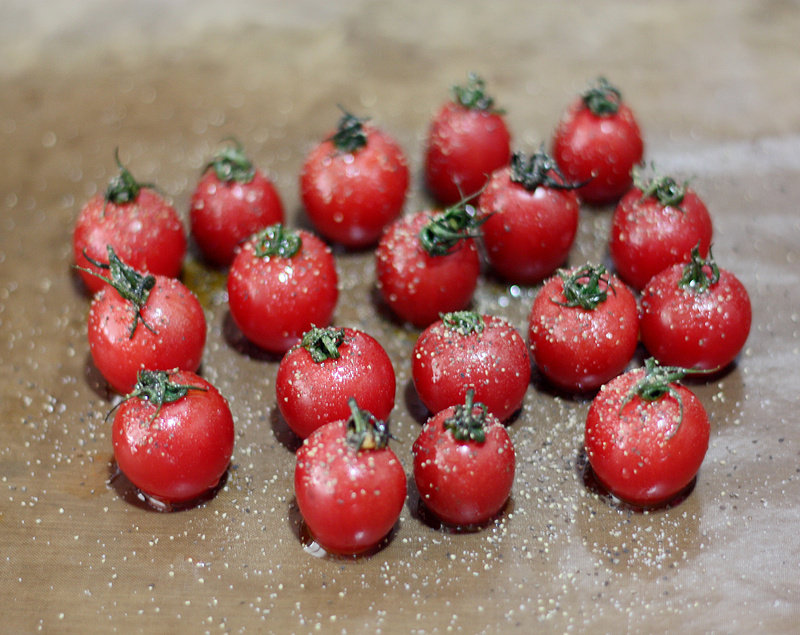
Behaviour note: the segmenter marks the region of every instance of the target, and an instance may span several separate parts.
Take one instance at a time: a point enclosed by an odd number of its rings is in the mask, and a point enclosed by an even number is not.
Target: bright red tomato
[[[115,459],[120,469],[139,490],[151,498],[153,503],[165,510],[175,503],[185,503],[198,499],[218,485],[230,462],[234,443],[234,423],[228,404],[216,388],[196,374],[186,371],[142,371],[134,390],[118,407],[113,421],[112,436]]]
[[[698,248],[693,248],[690,263],[673,265],[652,278],[645,288],[641,302],[640,330],[642,343],[661,364],[710,370],[724,367],[733,361],[745,344],[751,327],[752,311],[749,296],[744,286],[734,274],[718,267],[711,255],[706,259],[701,258]]]
[[[623,371],[633,356],[638,342],[638,311],[635,298],[629,289],[615,276],[607,274],[603,266],[588,266],[560,272],[546,281],[534,300],[529,320],[529,342],[535,364],[546,378],[559,387],[568,391],[592,391]]]
[[[632,111],[622,100],[620,92],[602,77],[569,107],[562,117],[554,134],[551,152],[569,182],[586,183],[578,189],[579,196],[589,204],[600,205],[614,202],[631,187],[631,169],[642,160],[644,149],[641,133]]]
[[[216,265],[227,266],[232,262],[237,247],[247,238],[258,230],[284,221],[284,211],[280,196],[271,181],[259,170],[255,168],[238,144],[221,150],[206,167],[191,197],[190,210],[190,222],[192,235],[205,258]]]
[[[384,228],[401,214],[410,179],[407,161],[398,143],[387,134],[346,112],[340,121],[336,132],[313,149],[305,161],[300,179],[301,198],[309,218],[323,237],[349,247],[359,248],[374,244],[379,238]]]
[[[355,405],[355,400],[351,400],[352,415],[349,419],[332,422],[320,427],[307,438],[297,452],[294,480],[297,505],[311,535],[319,545],[329,552],[339,554],[356,554],[375,548],[390,532],[399,518],[406,498],[406,476],[400,461],[388,445],[389,435],[386,425]]]
[[[139,370],[168,370],[177,368],[190,371],[196,371],[201,362],[206,339],[207,327],[203,310],[195,295],[175,278],[139,273],[121,261],[110,245],[108,251],[109,265],[96,263],[101,270],[109,269],[108,285],[93,297],[88,318],[88,340],[94,364],[113,389],[124,395],[134,389]]]
[[[338,298],[338,280],[334,258],[329,247],[314,235],[303,230],[291,230],[279,224],[265,228],[247,240],[237,254],[230,268],[227,285],[230,311],[235,323],[246,337],[258,346],[270,352],[282,355],[299,341],[303,334],[314,325],[326,326],[330,323]]]
[[[707,414],[701,403],[691,391],[676,382],[685,374],[683,369],[658,366],[651,357],[644,368],[632,370],[604,385],[591,404],[586,421],[585,450],[595,476],[609,492],[624,501],[639,506],[655,506],[672,500],[687,487],[698,472],[707,451],[710,434],[710,426]]]
[[[180,274],[186,250],[186,236],[177,212],[164,198],[152,189],[150,185],[138,183],[117,158],[120,174],[111,180],[104,195],[98,194],[88,201],[79,214],[73,233],[73,253],[75,265],[89,271],[78,270],[86,287],[92,295],[105,286],[106,282],[91,273],[101,274],[102,270],[91,262],[106,262],[107,248],[110,244],[122,260],[137,270],[175,278]]]
[[[499,513],[508,500],[514,480],[516,459],[514,446],[504,426],[483,404],[473,403],[473,393],[469,390],[462,405],[448,407],[428,420],[413,445],[415,482],[424,506],[445,523],[458,526],[476,525],[488,521]]]
[[[486,405],[489,411],[503,422],[520,409],[530,381],[530,358],[524,341],[516,329],[503,318],[466,311],[443,314],[441,319],[430,325],[419,337],[412,352],[412,377],[415,388],[421,400],[430,411],[436,413],[448,407],[463,403],[468,390],[473,390],[476,399]]]
[[[434,198],[442,205],[452,205],[465,197],[474,195],[482,188],[493,171],[508,164],[510,157],[510,135],[501,111],[495,109],[493,99],[484,93],[484,80],[471,72],[467,86],[453,87],[453,100],[444,104],[432,121],[428,135],[424,167],[427,186]]]
[[[391,360],[379,342],[368,334],[358,329],[329,327],[324,329],[315,327],[304,334],[300,344],[288,351],[279,364],[276,379],[277,405],[288,425],[299,437],[306,438],[316,429],[329,422],[345,419],[350,415],[349,398],[355,398],[359,405],[381,420],[387,419],[394,406],[396,379]]]
[[[578,228],[579,202],[573,186],[566,183],[552,158],[542,152],[534,154],[529,158],[520,153],[513,153],[511,165],[495,171],[478,199],[481,214],[489,217],[482,227],[483,238],[489,263],[495,271],[507,280],[524,284],[532,284],[551,274],[566,260]]]
[[[713,231],[711,218],[705,205],[691,188],[679,184],[670,177],[658,176],[647,182],[635,171],[635,186],[619,202],[613,214],[610,236],[610,252],[617,274],[635,289],[641,290],[653,276],[671,265],[688,261],[693,247],[699,245],[700,253],[705,256],[711,243]]]

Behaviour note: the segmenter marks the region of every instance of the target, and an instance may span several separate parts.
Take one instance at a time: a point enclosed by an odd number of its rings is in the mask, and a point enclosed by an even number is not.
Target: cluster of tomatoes
[[[229,312],[241,332],[256,345],[281,357],[276,380],[277,408],[303,443],[296,454],[295,498],[311,535],[328,551],[351,554],[375,547],[395,525],[406,497],[406,478],[400,461],[390,448],[387,421],[395,402],[395,371],[380,342],[357,328],[330,326],[339,297],[336,263],[328,242],[352,249],[375,248],[375,276],[382,300],[398,319],[422,330],[410,358],[414,387],[431,415],[413,446],[413,475],[424,507],[446,524],[461,526],[485,523],[503,509],[512,488],[516,458],[505,424],[521,407],[531,379],[531,361],[551,384],[571,393],[597,392],[586,421],[585,450],[597,479],[619,498],[644,507],[671,500],[693,480],[707,450],[710,426],[703,405],[678,381],[688,372],[714,371],[729,365],[743,346],[750,328],[750,303],[743,285],[711,257],[712,224],[706,206],[689,187],[665,176],[642,176],[643,141],[636,120],[617,89],[601,78],[569,107],[554,134],[551,152],[511,153],[511,134],[480,78],[472,74],[432,119],[425,151],[425,185],[438,207],[403,215],[410,176],[404,152],[391,137],[367,121],[344,111],[336,129],[308,155],[299,179],[302,202],[316,233],[286,226],[278,191],[233,142],[207,165],[191,199],[190,232],[204,258],[227,269]],[[188,243],[178,213],[148,184],[139,184],[118,159],[119,175],[81,211],[74,232],[74,258],[86,287],[94,294],[87,323],[92,361],[114,390],[123,395],[113,421],[113,446],[119,468],[152,501],[169,507],[195,500],[218,486],[233,452],[233,418],[224,397],[198,374],[207,332],[203,311],[194,295],[178,279]],[[481,253],[496,275],[516,284],[542,284],[531,308],[527,342],[504,318],[468,310],[481,270]],[[615,203],[609,247],[615,273],[593,263],[561,270],[575,239],[580,206]],[[653,357],[641,368],[624,373],[640,341]]]

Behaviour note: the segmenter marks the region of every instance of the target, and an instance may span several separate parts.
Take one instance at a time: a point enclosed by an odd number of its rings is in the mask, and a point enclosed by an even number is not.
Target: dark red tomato
[[[414,477],[421,501],[437,518],[450,525],[467,526],[484,523],[499,513],[508,500],[514,480],[516,459],[514,446],[504,426],[483,404],[473,403],[473,393],[469,391],[462,405],[448,407],[428,420],[413,445]]]
[[[311,221],[323,237],[348,247],[364,247],[377,242],[384,228],[401,214],[410,179],[406,157],[397,142],[387,134],[346,112],[339,122],[337,132],[314,148],[305,161],[300,179],[301,200]]]
[[[511,158],[511,165],[495,171],[477,201],[481,214],[489,216],[482,228],[483,238],[489,263],[496,272],[509,281],[525,284],[532,284],[553,273],[566,259],[577,233],[579,210],[578,197],[565,182],[553,160],[544,153],[537,153],[528,158],[516,152]]]
[[[474,74],[470,74],[468,85],[453,87],[453,100],[444,104],[433,119],[429,129],[424,167],[427,186],[434,198],[442,205],[452,205],[467,196],[473,196],[482,188],[493,171],[508,164],[510,157],[510,134],[501,112],[494,108],[494,100],[485,94],[483,80]]]
[[[406,498],[406,476],[400,461],[388,445],[389,435],[386,425],[355,405],[355,400],[351,400],[352,415],[349,419],[332,422],[320,427],[307,438],[297,452],[294,480],[297,504],[310,534],[319,545],[329,552],[339,554],[356,554],[375,548],[390,532],[399,518]]]
[[[610,252],[618,275],[635,289],[641,290],[653,276],[671,265],[688,261],[693,247],[698,246],[702,255],[707,255],[713,232],[711,218],[705,205],[693,190],[677,183],[670,177],[656,176],[649,182],[644,182],[636,172],[636,185],[619,202],[613,214],[610,236]]]
[[[529,320],[529,342],[534,362],[544,376],[555,385],[565,390],[577,392],[594,390],[623,371],[632,358],[638,342],[638,311],[635,298],[629,289],[615,276],[607,274],[604,267],[588,265],[560,273],[546,281],[534,300]]]
[[[94,364],[113,389],[124,395],[134,389],[140,369],[161,370],[181,369],[191,371],[197,370],[201,362],[206,339],[207,327],[203,310],[195,295],[177,279],[140,273],[123,263],[109,245],[108,250],[109,265],[101,267],[109,269],[108,285],[93,297],[88,318],[88,340]]]
[[[503,422],[520,409],[530,381],[530,358],[523,338],[504,318],[463,311],[444,314],[441,319],[430,325],[419,337],[412,352],[412,379],[420,399],[430,411],[436,413],[448,407],[463,403],[468,390],[473,390],[476,399],[486,405],[489,411]]]
[[[228,404],[216,388],[196,374],[186,371],[142,371],[134,391],[118,407],[113,421],[112,436],[115,459],[120,469],[136,487],[163,508],[176,503],[185,503],[199,498],[217,486],[229,466],[234,444],[234,423]]]
[[[245,242],[231,265],[227,285],[231,316],[244,335],[258,346],[272,353],[283,354],[298,342],[304,333],[314,325],[326,326],[330,323],[338,298],[338,280],[334,258],[328,246],[314,235],[303,230],[290,230],[279,224],[264,229]]]
[[[684,375],[683,369],[657,366],[652,358],[647,361],[645,369],[636,369],[619,376],[603,386],[591,404],[586,421],[585,450],[592,469],[600,483],[619,499],[638,506],[648,507],[665,503],[673,499],[687,487],[698,472],[708,448],[710,429],[707,413],[701,403],[691,391],[676,382]]]
[[[670,267],[653,277],[645,288],[641,302],[640,329],[642,343],[661,364],[709,370],[723,368],[733,361],[745,344],[751,327],[752,311],[749,296],[744,286],[734,274],[717,266],[712,256],[704,260],[695,247],[690,263]]]
[[[440,314],[464,309],[470,304],[480,272],[480,258],[471,231],[478,223],[463,205],[439,213],[426,211],[403,217],[388,227],[376,248],[376,266],[377,286],[385,302],[398,317],[418,327],[424,327],[437,320]]]
[[[255,168],[239,145],[222,149],[207,166],[192,195],[190,206],[190,222],[192,235],[205,258],[216,265],[227,266],[232,262],[236,249],[244,240],[257,231],[271,225],[284,221],[284,211],[280,196],[271,181],[259,170]]]
[[[355,398],[359,405],[379,419],[386,420],[394,406],[396,379],[390,358],[377,340],[361,330],[349,328],[314,328],[304,334],[300,344],[288,351],[279,364],[276,380],[277,405],[288,425],[299,437],[306,438],[316,429],[329,422],[345,419],[350,415],[349,398]]]
[[[552,145],[552,154],[569,182],[586,183],[577,190],[581,199],[592,205],[600,205],[613,202],[623,195],[631,186],[631,169],[642,160],[644,148],[640,129],[630,108],[623,102],[619,91],[601,77],[597,83],[582,94],[567,110],[562,117],[554,134]]]
[[[122,260],[136,270],[176,278],[180,273],[186,250],[186,238],[183,226],[174,207],[148,185],[137,183],[129,171],[116,158],[121,173],[111,181],[104,195],[98,194],[88,201],[79,214],[73,233],[73,252],[75,265],[89,271],[80,270],[80,275],[87,289],[93,294],[105,286],[106,282],[91,273],[99,274],[103,271],[91,261],[104,262],[107,256],[107,246],[111,245]]]

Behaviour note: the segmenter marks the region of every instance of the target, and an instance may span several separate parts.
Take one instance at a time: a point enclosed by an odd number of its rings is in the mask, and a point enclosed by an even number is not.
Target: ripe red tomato
[[[473,403],[473,391],[468,391],[463,404],[449,407],[429,419],[413,445],[414,477],[422,502],[437,518],[450,525],[467,526],[483,523],[497,515],[508,500],[514,480],[516,458],[514,446],[504,426],[483,404]]]
[[[419,337],[412,352],[412,377],[415,388],[421,400],[430,411],[436,413],[448,407],[463,403],[468,390],[474,391],[475,399],[484,404],[493,415],[503,422],[520,409],[530,381],[530,360],[524,339],[504,318],[465,311],[444,314],[441,319],[430,325]]]
[[[646,361],[645,369],[635,369],[617,377],[602,387],[590,406],[585,428],[585,451],[595,476],[609,492],[624,501],[639,506],[655,506],[672,500],[687,487],[698,472],[708,448],[710,428],[707,414],[701,403],[691,391],[676,382],[685,374],[683,369],[659,366],[652,358]]]
[[[641,290],[653,276],[671,265],[688,261],[693,247],[698,246],[702,255],[706,255],[712,239],[712,222],[706,206],[691,188],[678,184],[672,177],[656,176],[648,182],[643,180],[637,170],[635,174],[635,186],[619,202],[613,214],[610,236],[610,252],[618,275],[635,289]]]
[[[98,194],[89,200],[79,214],[73,233],[73,256],[81,277],[87,289],[93,294],[105,286],[106,282],[92,273],[101,274],[102,270],[91,261],[103,262],[107,255],[107,246],[111,245],[123,261],[137,270],[176,278],[180,273],[186,250],[186,238],[183,227],[175,209],[148,184],[139,184],[117,158],[120,174],[111,180],[104,195]]]
[[[297,451],[294,481],[297,505],[313,538],[328,552],[339,554],[356,554],[375,548],[389,533],[399,518],[406,496],[406,476],[400,461],[388,445],[389,435],[386,424],[357,407],[354,399],[350,401],[352,413],[349,419],[331,422],[319,428],[308,437]]]
[[[708,259],[702,259],[696,246],[692,251],[692,259],[686,264],[676,264],[653,277],[645,288],[641,302],[640,326],[642,343],[661,364],[710,370],[724,367],[733,361],[745,344],[751,327],[752,311],[749,296],[744,286],[734,274],[719,268],[710,253]]]
[[[298,342],[304,333],[314,325],[326,326],[330,323],[338,298],[338,280],[334,258],[328,246],[314,235],[303,230],[291,230],[278,223],[260,231],[245,242],[230,267],[227,285],[230,311],[234,321],[245,336],[258,346],[272,353],[283,354]]]
[[[552,145],[552,154],[569,182],[586,183],[578,189],[579,196],[589,204],[600,205],[614,202],[631,187],[631,169],[642,160],[644,149],[641,133],[632,111],[622,100],[620,92],[603,78],[599,78],[596,84],[592,86],[573,102],[563,115],[554,134]]]
[[[301,200],[311,221],[323,237],[349,247],[364,247],[376,243],[385,227],[402,213],[410,178],[407,160],[398,143],[387,134],[346,112],[339,122],[336,133],[313,149],[304,163],[300,179]]]
[[[511,165],[495,171],[478,199],[478,205],[482,215],[489,216],[482,228],[483,238],[489,263],[496,272],[508,280],[524,284],[532,284],[551,274],[566,260],[578,228],[579,202],[573,186],[566,183],[553,159],[541,151],[528,158],[520,153],[513,153]]]
[[[460,205],[439,213],[425,211],[403,217],[388,227],[376,248],[376,268],[377,286],[385,302],[398,317],[418,327],[425,327],[437,319],[443,313],[465,309],[471,301],[480,271],[480,261],[472,230],[479,224],[471,207]]]
[[[472,196],[482,188],[493,171],[508,164],[510,156],[510,135],[501,111],[495,109],[493,99],[484,93],[485,84],[481,78],[471,72],[466,86],[453,87],[453,100],[444,104],[434,118],[430,125],[425,156],[425,175],[427,186],[434,198],[442,205],[452,205],[466,196]]]
[[[215,387],[194,373],[186,371],[141,371],[135,388],[118,407],[113,421],[112,436],[115,459],[120,469],[139,490],[151,498],[154,504],[167,509],[173,504],[196,500],[217,486],[229,466],[234,444],[234,423],[228,404]]]
[[[93,263],[101,269],[109,269],[108,285],[93,297],[88,318],[88,340],[94,364],[113,389],[124,395],[134,389],[139,370],[168,370],[176,368],[191,371],[196,371],[201,362],[207,333],[206,321],[202,307],[194,294],[175,278],[139,273],[119,259],[112,247],[107,246],[109,264]]]
[[[288,425],[299,437],[306,438],[316,429],[329,422],[345,419],[350,415],[349,399],[354,398],[365,409],[381,420],[387,419],[394,405],[396,380],[391,360],[378,341],[361,330],[349,328],[314,328],[304,334],[300,344],[288,351],[279,364],[276,379],[277,406]]]
[[[544,376],[557,386],[568,391],[589,391],[597,388],[623,371],[633,356],[638,342],[638,311],[635,298],[629,289],[615,276],[607,274],[603,266],[587,266],[560,272],[546,281],[534,300],[529,320],[529,342],[534,362]]]
[[[239,144],[221,150],[206,167],[191,197],[190,210],[190,223],[192,235],[205,258],[216,265],[225,266],[230,264],[240,243],[258,230],[284,221],[284,211],[280,196],[272,183],[261,171],[254,167]]]

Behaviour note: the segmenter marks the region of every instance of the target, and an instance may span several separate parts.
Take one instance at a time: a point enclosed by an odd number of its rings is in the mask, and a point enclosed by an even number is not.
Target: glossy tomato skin
[[[610,252],[617,274],[636,290],[641,290],[653,276],[671,265],[688,261],[693,247],[699,245],[701,254],[706,255],[712,239],[713,229],[710,215],[704,203],[694,191],[687,187],[682,203],[677,206],[662,205],[655,196],[644,196],[640,188],[632,188],[619,202],[613,214],[610,236]]]
[[[564,280],[557,274],[546,281],[534,300],[529,318],[529,343],[534,363],[546,378],[561,389],[571,392],[582,392],[595,390],[623,371],[632,358],[638,342],[638,311],[635,298],[631,292],[619,279],[612,275],[599,285],[607,291],[607,299],[594,309],[561,306],[568,301],[564,295]]]
[[[384,300],[392,311],[401,319],[419,327],[424,327],[437,320],[440,314],[464,309],[470,304],[480,272],[480,260],[474,239],[466,238],[460,241],[449,254],[432,256],[422,248],[419,237],[420,230],[435,216],[433,211],[424,211],[400,218],[387,228],[376,249],[376,268],[377,286]]]
[[[399,145],[390,135],[365,123],[363,129],[366,135],[366,145],[353,151],[338,150],[331,139],[322,142],[313,149],[305,160],[300,178],[300,190],[302,202],[313,225],[322,236],[329,240],[351,248],[360,248],[375,244],[386,226],[401,214],[410,181],[410,175],[406,157]]]
[[[261,257],[255,254],[257,235],[246,241],[238,252],[230,268],[227,283],[230,312],[237,326],[248,339],[266,351],[282,355],[299,341],[300,337],[313,325],[326,326],[330,323],[338,298],[338,280],[334,258],[329,247],[314,235],[303,230],[295,230],[299,235],[302,243],[298,252],[290,257],[277,255]]]
[[[204,312],[196,296],[177,279],[155,275],[156,282],[150,293],[132,337],[131,329],[136,317],[135,305],[121,296],[117,291],[108,285],[93,297],[88,318],[88,339],[93,363],[113,389],[122,394],[127,394],[134,388],[139,370],[167,370],[178,368],[189,371],[196,371],[201,363],[207,332],[207,327]]]
[[[724,269],[719,270],[719,280],[703,291],[681,288],[679,283],[683,275],[684,264],[676,264],[653,277],[644,289],[640,305],[640,329],[642,344],[663,365],[710,370],[724,367],[732,362],[744,346],[750,331],[752,316],[752,308],[747,290],[735,275]]]
[[[380,420],[386,420],[394,406],[396,387],[396,378],[391,360],[379,342],[370,335],[358,329],[343,328],[344,335],[342,343],[338,348],[339,357],[318,362],[313,360],[311,353],[301,345],[294,346],[282,359],[279,365],[276,378],[277,404],[282,415],[291,429],[301,438],[305,439],[316,429],[329,422],[345,419],[350,415],[348,399],[355,398],[360,407],[370,412]]]
[[[79,214],[73,233],[73,253],[75,264],[101,275],[102,270],[85,258],[84,251],[92,260],[108,263],[107,248],[110,244],[121,259],[136,270],[175,278],[180,274],[186,250],[186,238],[183,226],[174,207],[153,190],[143,187],[133,201],[119,204],[107,202],[102,194],[98,194],[89,200]],[[88,272],[78,270],[87,290],[92,294],[107,286],[106,282]]]
[[[468,390],[473,388],[476,401],[482,402],[500,420],[505,421],[521,408],[530,380],[530,359],[525,342],[516,329],[500,316],[482,315],[483,330],[466,333],[448,326],[440,319],[426,328],[417,340],[412,353],[412,377],[415,388],[423,404],[434,414],[448,407],[463,403]]]
[[[644,507],[653,506],[668,502],[689,485],[697,473],[707,451],[710,434],[710,424],[704,407],[692,392],[679,384],[670,384],[679,396],[683,411],[681,420],[681,407],[675,396],[669,393],[654,401],[645,401],[636,395],[626,403],[630,389],[645,372],[641,369],[635,369],[617,377],[601,388],[591,405],[587,416],[585,434],[585,450],[594,474],[609,492],[625,502]]]
[[[196,499],[218,485],[230,462],[234,443],[234,423],[228,404],[216,388],[196,374],[186,371],[170,372],[170,380],[175,383],[202,388],[203,390],[191,389],[177,401],[163,404],[158,411],[156,405],[140,397],[128,399],[117,410],[113,421],[112,438],[115,458],[120,469],[136,487],[146,494],[164,503],[180,503]]]
[[[354,450],[346,441],[347,421],[334,421],[319,428],[308,437],[297,451],[294,480],[297,505],[313,538],[328,552],[346,555],[361,553],[377,546],[390,532],[399,518],[406,498],[406,477],[401,463],[391,448],[368,450]]]
[[[482,215],[490,216],[481,227],[488,260],[493,270],[508,281],[524,284],[533,284],[553,273],[557,267],[564,263],[577,233],[579,212],[579,201],[574,191],[553,188],[542,185],[531,191],[511,180],[511,168],[507,166],[494,172],[477,202]]]
[[[423,504],[438,518],[449,525],[466,526],[481,524],[489,520],[499,513],[506,503],[512,490],[516,464],[516,456],[513,444],[505,428],[499,420],[490,413],[486,416],[485,441],[457,440],[451,431],[445,427],[444,421],[454,415],[456,408],[450,407],[433,416],[427,421],[415,442],[412,449],[414,460],[414,478]]]

